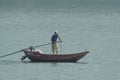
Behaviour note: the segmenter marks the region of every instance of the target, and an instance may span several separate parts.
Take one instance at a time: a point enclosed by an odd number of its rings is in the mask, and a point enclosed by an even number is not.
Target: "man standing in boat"
[[[59,35],[58,36],[58,31],[55,31],[51,38],[52,46],[52,50],[53,54],[58,54],[59,50],[58,46],[57,45],[57,39],[61,40],[59,41],[62,42],[62,41]]]

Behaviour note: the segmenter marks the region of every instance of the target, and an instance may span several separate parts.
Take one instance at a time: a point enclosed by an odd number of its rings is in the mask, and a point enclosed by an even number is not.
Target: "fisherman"
[[[51,44],[53,54],[58,54],[59,50],[58,46],[57,45],[57,39],[61,40],[59,41],[62,42],[62,41],[59,35],[58,36],[58,31],[55,31],[51,38],[51,40],[52,46]]]
[[[45,53],[41,50],[36,49],[32,46],[28,48],[30,49],[30,51],[34,53],[40,54],[44,54]]]
[[[45,53],[41,50],[34,49],[36,48],[32,46],[31,46],[27,49],[23,49],[23,51],[27,50],[28,52],[36,54],[43,54]],[[24,56],[22,56],[21,60],[23,60],[28,56],[26,55]]]
[[[35,50],[36,49],[32,46],[30,46],[29,49],[31,51]],[[26,55],[24,56],[22,56],[21,60],[23,60],[28,56]]]

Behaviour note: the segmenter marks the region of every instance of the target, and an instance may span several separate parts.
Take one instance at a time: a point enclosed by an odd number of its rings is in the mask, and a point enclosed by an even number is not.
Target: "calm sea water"
[[[23,54],[22,52],[17,54],[2,58],[0,58],[0,80],[119,80],[120,78],[120,51],[120,36],[119,38],[120,32],[120,1],[94,1],[72,0],[18,0],[0,0],[0,56],[23,49],[32,45],[35,46],[48,43],[50,42],[50,38],[54,31],[58,30],[63,42],[63,43],[59,45],[61,50],[60,53],[64,54],[84,51],[89,49],[90,53],[76,63],[33,63],[26,59],[23,63],[20,59]],[[46,46],[37,48],[42,50],[46,53],[51,53],[51,45]]]

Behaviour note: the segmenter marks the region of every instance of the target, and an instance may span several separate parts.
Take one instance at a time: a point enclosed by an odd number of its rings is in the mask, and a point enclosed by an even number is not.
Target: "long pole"
[[[23,49],[12,53],[11,53],[4,55],[0,56],[0,58],[1,58],[11,55],[18,53],[23,51]],[[34,48],[40,47],[52,44],[50,43],[45,43],[47,44],[37,45],[39,46],[34,46]],[[56,42],[59,43],[61,41]],[[28,49],[30,48],[26,48],[24,49]]]

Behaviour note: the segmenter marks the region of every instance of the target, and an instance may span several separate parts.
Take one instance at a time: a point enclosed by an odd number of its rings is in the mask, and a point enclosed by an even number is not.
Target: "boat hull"
[[[60,54],[56,55],[50,54],[40,54],[33,52],[29,51],[25,50],[27,51],[24,51],[25,55],[33,62],[76,62],[80,59],[84,57],[88,52],[89,54],[89,51],[79,52],[81,53],[69,54]]]

